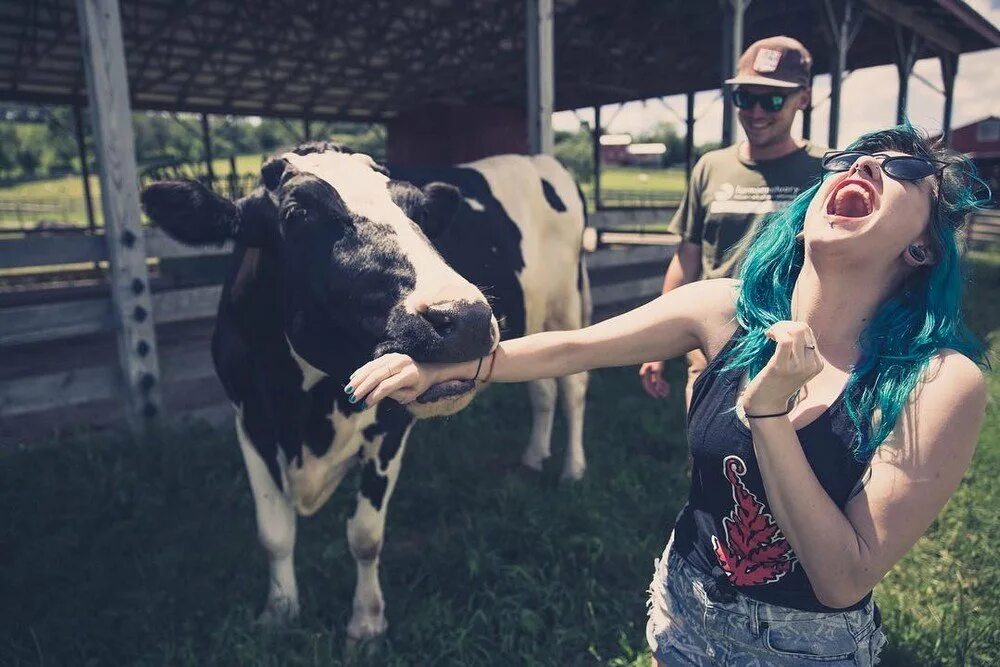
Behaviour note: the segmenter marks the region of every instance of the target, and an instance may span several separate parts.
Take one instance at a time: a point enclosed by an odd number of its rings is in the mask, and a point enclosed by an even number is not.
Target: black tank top
[[[806,611],[836,611],[819,602],[805,573],[770,512],[749,429],[740,420],[734,409],[743,370],[720,372],[743,331],[739,329],[695,381],[688,417],[688,437],[693,459],[691,487],[688,502],[682,510],[675,526],[674,547],[689,563],[713,578],[720,593],[736,591],[759,601]],[[844,407],[843,393],[818,418],[796,431],[809,464],[826,493],[843,510],[868,464],[855,459],[852,449],[855,428]],[[849,609],[861,608],[869,599],[869,594]]]

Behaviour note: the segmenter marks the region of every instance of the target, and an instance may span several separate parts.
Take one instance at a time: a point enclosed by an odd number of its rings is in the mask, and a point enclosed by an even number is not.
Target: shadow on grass
[[[687,489],[682,412],[676,402],[657,403],[639,394],[634,368],[594,374],[586,441],[590,467],[586,481],[573,485],[558,484],[565,432],[557,425],[553,458],[542,474],[521,473],[516,464],[527,438],[527,428],[528,400],[522,387],[495,387],[459,416],[416,429],[392,504],[382,570],[390,632],[375,656],[350,661],[377,664],[578,664],[635,659],[644,648],[645,586]],[[256,543],[252,501],[233,435],[193,426],[159,434],[140,444],[80,436],[51,447],[0,458],[0,499],[7,511],[0,529],[0,662],[7,664],[328,664],[340,662],[356,574],[344,536],[356,482],[350,477],[316,518],[300,521],[297,563],[303,606],[302,622],[291,631],[265,636],[251,624],[266,594],[266,561]]]

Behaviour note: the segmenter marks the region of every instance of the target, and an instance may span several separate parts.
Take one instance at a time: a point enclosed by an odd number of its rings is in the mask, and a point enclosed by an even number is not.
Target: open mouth
[[[877,199],[877,194],[869,183],[860,179],[845,179],[835,186],[828,197],[826,210],[827,214],[844,218],[861,218],[869,216],[874,210]]]
[[[473,390],[475,386],[475,381],[471,380],[451,380],[433,385],[416,398],[416,402],[423,404],[432,403],[440,400],[459,397]]]

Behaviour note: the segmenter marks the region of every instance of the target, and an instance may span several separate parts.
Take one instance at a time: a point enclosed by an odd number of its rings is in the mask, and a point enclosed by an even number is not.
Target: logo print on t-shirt
[[[748,468],[741,458],[732,454],[723,460],[723,473],[732,486],[735,505],[730,515],[722,519],[727,543],[722,544],[718,537],[712,535],[712,545],[717,558],[729,581],[736,586],[748,586],[774,583],[794,568],[797,558],[770,514],[765,511],[765,507],[745,485],[742,479]]]

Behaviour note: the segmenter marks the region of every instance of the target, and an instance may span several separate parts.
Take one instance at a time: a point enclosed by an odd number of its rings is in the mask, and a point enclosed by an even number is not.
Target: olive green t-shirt
[[[744,255],[747,243],[739,243],[765,215],[783,209],[801,192],[817,181],[821,173],[821,159],[826,148],[808,143],[798,150],[778,159],[754,162],[740,157],[737,145],[706,153],[693,168],[688,189],[669,226],[670,231],[679,235],[685,240],[702,246],[702,278],[732,277]]]

